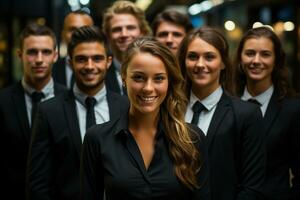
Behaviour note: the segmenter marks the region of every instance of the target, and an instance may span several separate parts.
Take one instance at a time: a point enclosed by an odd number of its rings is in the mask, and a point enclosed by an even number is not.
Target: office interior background
[[[228,40],[231,50],[231,56],[233,57],[240,39],[244,32],[248,29],[256,26],[265,25],[270,25],[282,41],[287,57],[287,65],[290,70],[290,79],[292,84],[296,91],[300,92],[300,1],[298,0],[203,0],[131,0],[145,10],[147,20],[151,23],[155,15],[165,9],[172,8],[189,15],[195,27],[198,27],[206,25],[215,27],[222,31]],[[101,26],[103,12],[108,7],[116,0],[0,0],[0,88],[5,87],[19,80],[22,76],[22,67],[16,53],[19,46],[19,34],[26,24],[34,21],[42,24],[46,24],[54,30],[59,41],[61,40],[60,35],[63,23],[63,19],[66,14],[72,10],[85,9],[90,12],[97,26]],[[58,47],[63,55],[65,52],[65,48],[62,46]]]

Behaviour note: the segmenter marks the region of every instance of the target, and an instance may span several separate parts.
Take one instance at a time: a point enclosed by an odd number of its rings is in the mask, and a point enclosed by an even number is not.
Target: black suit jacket
[[[224,92],[217,106],[209,127],[206,138],[206,145],[208,150],[210,169],[211,197],[212,200],[257,200],[262,198],[261,188],[263,185],[265,170],[265,149],[264,149],[262,133],[260,128],[262,117],[258,106],[252,104],[230,96]]]
[[[116,71],[114,64],[112,63],[108,70],[107,71],[106,77],[105,80],[105,84],[108,90],[115,92],[119,94],[121,94],[121,89],[122,89],[124,88],[120,88],[119,84],[118,83]]]
[[[65,86],[67,86],[66,79],[66,59],[64,58],[59,58],[57,62],[53,65],[52,74],[53,80],[56,82]]]
[[[296,200],[300,200],[300,99],[292,98],[285,98],[281,100],[278,100],[278,95],[275,89],[268,105],[264,118],[265,135],[267,154],[267,164],[266,181],[264,189],[267,200],[286,200],[290,199]],[[289,170],[290,168],[294,176],[292,189],[290,186],[290,181]]]
[[[79,124],[77,117],[75,97],[71,91],[67,94],[47,101],[40,104],[37,118],[35,122],[28,160],[27,188],[28,195],[28,199],[44,200],[78,200],[80,188],[79,185],[79,179],[80,157],[82,141],[80,133]],[[118,118],[121,113],[127,112],[129,105],[127,98],[112,92],[107,91],[107,98],[109,109],[110,120],[114,120],[114,118]]]
[[[1,180],[2,184],[1,189],[2,190],[1,195],[6,196],[10,199],[14,199],[25,200],[25,175],[29,142],[30,141],[31,129],[29,125],[23,88],[20,81],[19,83],[4,89],[0,93],[0,114],[1,154],[1,165],[4,167],[1,171]],[[66,91],[64,87],[54,83],[55,96]]]

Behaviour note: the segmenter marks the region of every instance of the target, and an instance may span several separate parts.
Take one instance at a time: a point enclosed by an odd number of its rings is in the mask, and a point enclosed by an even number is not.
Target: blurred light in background
[[[136,7],[137,6],[141,9],[145,11],[150,6],[153,1],[154,0],[136,0],[135,5],[136,3]]]
[[[80,0],[80,4],[84,5],[88,5],[90,1],[91,0]]]
[[[233,31],[234,30],[236,26],[234,22],[230,20],[229,20],[225,22],[224,25],[225,29],[228,31]]]
[[[210,9],[215,6],[214,2],[210,0],[205,0],[207,1],[200,2],[202,3],[194,4],[188,8],[188,11],[190,15],[196,15],[202,12],[208,11]],[[223,3],[223,0],[222,1]]]
[[[287,31],[293,31],[295,27],[293,22],[289,21],[287,22],[285,22],[284,25],[284,30]]]
[[[263,23],[259,22],[255,22],[252,27],[253,28],[257,28],[263,26]]]
[[[80,5],[79,0],[68,0],[68,3],[72,11],[80,9]]]

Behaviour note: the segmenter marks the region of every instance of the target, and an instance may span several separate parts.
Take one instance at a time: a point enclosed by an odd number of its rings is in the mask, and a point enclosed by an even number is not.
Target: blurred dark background
[[[189,15],[195,27],[207,25],[216,27],[221,30],[228,40],[231,48],[231,55],[233,56],[237,45],[243,33],[248,29],[261,24],[272,26],[274,30],[283,42],[284,48],[287,54],[287,64],[291,73],[291,81],[295,89],[300,93],[300,29],[299,25],[300,21],[300,0],[294,0],[212,0],[131,0],[145,10],[147,20],[151,23],[155,15],[165,9],[170,8],[176,9]],[[108,7],[116,0],[0,0],[0,89],[20,79],[22,72],[19,60],[16,55],[16,51],[19,46],[18,36],[26,24],[33,21],[47,25],[52,28],[55,32],[59,41],[64,16],[71,10],[84,9],[88,9],[95,21],[97,26],[101,26],[103,12]]]

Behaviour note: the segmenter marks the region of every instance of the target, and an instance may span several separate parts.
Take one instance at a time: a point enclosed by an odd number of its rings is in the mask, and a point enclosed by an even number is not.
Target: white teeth
[[[142,97],[140,98],[144,101],[152,101],[156,98],[154,97]]]

